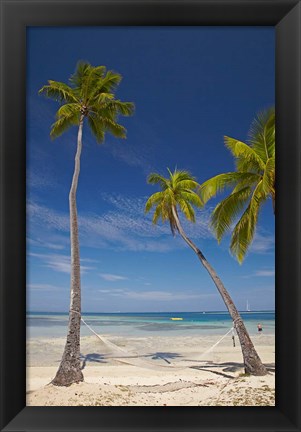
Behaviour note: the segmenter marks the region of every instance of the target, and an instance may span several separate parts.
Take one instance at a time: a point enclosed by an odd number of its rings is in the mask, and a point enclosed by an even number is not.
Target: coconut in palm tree
[[[114,92],[121,80],[121,75],[112,71],[107,71],[104,66],[93,67],[88,62],[79,62],[75,72],[69,80],[70,85],[60,82],[50,80],[47,85],[41,88],[40,92],[62,104],[57,113],[55,122],[52,126],[50,134],[51,138],[56,138],[72,126],[76,126],[78,129],[74,171],[69,196],[70,224],[71,266],[70,301],[68,332],[64,351],[59,368],[52,383],[59,386],[67,386],[84,380],[80,363],[80,338],[81,304],[80,259],[76,197],[80,168],[80,160],[82,148],[82,140],[83,126],[87,122],[98,143],[103,143],[106,131],[119,138],[126,138],[126,129],[117,122],[120,115],[127,116],[132,115],[134,107],[133,103],[123,102],[115,98]]]
[[[193,250],[198,258],[209,274],[220,294],[228,310],[239,338],[243,356],[245,372],[254,375],[263,375],[268,374],[257,353],[246,329],[244,323],[229,294],[216,272],[200,250],[185,233],[179,218],[179,210],[190,222],[195,222],[195,214],[194,207],[202,207],[202,202],[196,191],[199,186],[196,180],[189,172],[185,171],[176,170],[172,173],[168,168],[169,177],[167,178],[156,173],[149,174],[148,183],[153,184],[158,184],[161,190],[150,196],[145,206],[145,211],[149,212],[154,206],[153,221],[155,225],[160,219],[164,222],[169,222],[171,230],[173,234],[179,233],[188,246]]]
[[[251,126],[247,143],[225,136],[225,144],[235,158],[236,171],[217,175],[204,182],[199,189],[201,200],[205,203],[210,199],[228,188],[232,189],[229,195],[216,206],[212,213],[211,224],[219,243],[226,233],[232,231],[230,250],[241,264],[253,240],[260,210],[262,206],[267,200],[271,198],[273,211],[275,214],[275,112],[273,108],[258,115]]]

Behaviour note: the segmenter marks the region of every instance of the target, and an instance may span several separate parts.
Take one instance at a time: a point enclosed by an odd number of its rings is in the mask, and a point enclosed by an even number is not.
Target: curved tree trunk
[[[267,370],[262,363],[260,358],[257,353],[246,329],[243,321],[230,296],[216,272],[206,259],[202,253],[190,239],[186,235],[182,227],[175,207],[173,207],[172,210],[178,231],[184,240],[193,250],[209,274],[217,288],[228,310],[231,317],[239,339],[244,360],[245,372],[254,375],[262,376],[267,374]]]
[[[68,331],[67,338],[63,355],[60,365],[55,377],[52,382],[55,386],[66,386],[83,381],[83,375],[81,370],[80,357],[80,334],[81,312],[81,294],[80,271],[80,258],[79,247],[76,194],[80,169],[80,159],[82,144],[83,114],[80,119],[77,142],[77,150],[75,158],[75,167],[69,197],[70,223],[71,262],[70,300]]]

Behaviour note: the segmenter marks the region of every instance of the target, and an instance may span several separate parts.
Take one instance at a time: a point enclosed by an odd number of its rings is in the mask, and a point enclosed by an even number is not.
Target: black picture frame
[[[113,0],[107,1],[1,0],[1,226],[0,262],[1,276],[1,395],[1,421],[0,426],[2,431],[162,431],[194,430],[207,431],[278,431],[293,432],[301,430],[300,411],[301,402],[300,393],[300,321],[301,312],[300,279],[300,147],[301,21],[301,1],[289,0],[247,0],[141,1]],[[26,248],[25,236],[26,184],[25,172],[26,158],[26,26],[77,26],[81,25],[147,26],[170,25],[183,25],[246,26],[261,25],[276,26],[276,152],[277,191],[276,230],[276,407],[268,407],[116,407],[26,407],[25,392],[26,386],[25,365],[26,339],[25,314]]]

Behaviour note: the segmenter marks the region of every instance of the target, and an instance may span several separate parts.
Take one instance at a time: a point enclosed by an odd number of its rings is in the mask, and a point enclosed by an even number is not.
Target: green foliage
[[[133,114],[134,110],[134,104],[130,102],[125,102],[115,99],[114,92],[122,78],[120,74],[112,71],[106,71],[105,66],[99,66],[93,67],[89,63],[81,61],[77,65],[75,73],[70,77],[69,81],[70,85],[52,80],[48,80],[48,85],[42,87],[38,92],[63,104],[56,113],[56,121],[52,126],[50,134],[52,138],[56,138],[72,126],[77,125],[86,118],[92,132],[99,143],[103,142],[105,137],[105,133],[108,132],[119,138],[126,138],[126,129],[118,123],[119,116],[129,116]]]
[[[232,224],[235,219],[243,209],[249,198],[252,192],[250,187],[247,186],[231,194],[217,205],[212,213],[211,224],[216,234],[218,242],[221,242],[222,238],[225,233],[231,229]]]
[[[50,136],[53,139],[59,136],[72,125],[78,125],[80,120],[80,105],[77,103],[67,103],[61,106],[57,112],[56,115],[57,120],[52,125]]]
[[[265,199],[262,188],[262,181],[258,183],[258,184],[254,190],[250,200],[247,208],[242,215],[236,225],[233,231],[230,245],[230,249],[233,255],[237,257],[237,258],[240,263],[242,262],[251,243],[253,239],[258,219],[259,210],[261,205]]]
[[[213,211],[211,219],[211,224],[219,243],[227,232],[232,232],[230,247],[231,253],[242,263],[254,237],[260,209],[262,205],[268,198],[272,198],[274,206],[275,196],[275,113],[273,108],[257,115],[251,126],[247,143],[225,136],[225,144],[235,158],[236,171],[218,175],[205,181],[200,187],[198,191],[203,204],[228,188],[232,189],[229,195],[218,204]]]
[[[51,80],[49,80],[47,85],[42,87],[39,91],[40,94],[44,94],[48,97],[53,99],[59,102],[78,102],[78,99],[73,89],[68,86],[68,85],[64,83]]]
[[[195,179],[188,171],[174,169],[176,170],[172,173],[168,168],[169,177],[167,178],[156,173],[150,174],[147,179],[148,183],[160,186],[161,191],[157,192],[150,196],[145,205],[145,212],[148,213],[154,206],[155,208],[152,220],[155,225],[161,219],[163,223],[167,221],[170,223],[171,230],[174,236],[177,229],[177,224],[173,214],[173,209],[177,212],[178,207],[188,220],[195,223],[195,216],[194,207],[201,207],[202,203],[200,198],[195,191],[199,185]]]
[[[233,138],[225,136],[224,139],[226,147],[230,150],[232,154],[235,158],[236,167],[237,171],[242,172],[251,172],[260,173],[263,168],[264,170],[264,162],[261,158],[255,151],[254,149],[247,144]]]

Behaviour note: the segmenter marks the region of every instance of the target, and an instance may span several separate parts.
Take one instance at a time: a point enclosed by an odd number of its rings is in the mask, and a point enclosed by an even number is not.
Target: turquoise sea
[[[134,337],[161,336],[203,336],[215,334],[225,334],[232,326],[232,321],[229,314],[224,312],[153,312],[151,313],[83,313],[82,316],[88,325],[90,326],[99,334]],[[44,337],[51,338],[64,337],[67,331],[68,319],[68,313],[30,312],[27,315],[27,338],[40,338]],[[257,324],[261,322],[263,329],[263,334],[275,334],[275,312],[271,311],[258,311],[256,312],[241,312],[241,315],[250,334],[253,335],[257,333]],[[92,335],[90,330],[82,324],[82,336]],[[171,318],[183,318],[174,322]]]

